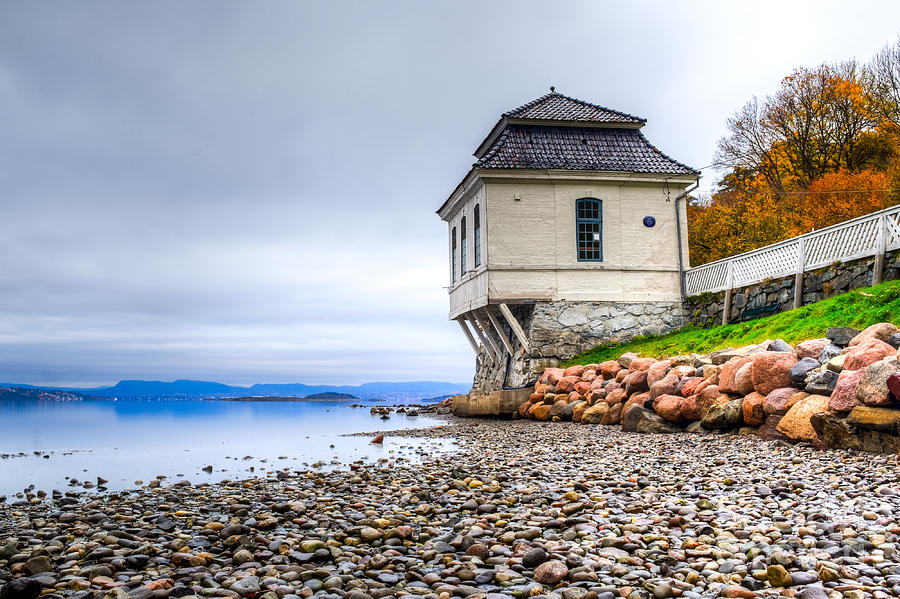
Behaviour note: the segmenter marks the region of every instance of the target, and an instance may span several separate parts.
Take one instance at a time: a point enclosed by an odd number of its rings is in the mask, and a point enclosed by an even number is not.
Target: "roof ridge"
[[[558,97],[578,104],[585,107],[619,116],[637,123],[646,123],[646,119],[642,117],[576,98],[563,94],[554,90],[520,106],[502,113],[500,118],[519,118],[535,120],[555,120],[553,119],[543,119],[531,117],[516,117],[516,114],[525,111],[549,100],[554,97]]]
[[[513,113],[522,111],[532,107],[554,95],[558,95],[563,96],[557,92],[553,91],[522,105],[507,111],[501,114],[501,117],[509,117]]]

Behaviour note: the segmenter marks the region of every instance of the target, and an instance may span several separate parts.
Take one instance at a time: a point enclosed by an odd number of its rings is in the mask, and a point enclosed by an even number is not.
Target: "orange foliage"
[[[895,205],[900,203],[900,95],[900,83],[892,92],[891,82],[900,80],[900,39],[895,48],[886,48],[871,65],[859,66],[855,61],[796,70],[782,81],[776,93],[760,102],[753,98],[727,122],[729,133],[718,142],[717,166],[727,169],[715,194],[706,202],[693,201],[688,207],[690,262],[695,266],[754,249]]]

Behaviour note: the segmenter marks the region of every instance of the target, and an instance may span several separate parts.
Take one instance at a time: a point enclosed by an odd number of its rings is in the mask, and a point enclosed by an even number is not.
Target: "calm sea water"
[[[453,450],[453,444],[445,441],[386,438],[383,445],[372,444],[369,437],[343,436],[350,433],[440,425],[439,419],[392,414],[388,421],[372,415],[368,408],[350,408],[347,402],[244,402],[180,400],[170,401],[121,400],[117,401],[46,402],[0,402],[0,454],[15,454],[0,460],[0,495],[12,496],[33,483],[36,489],[82,490],[81,486],[69,486],[71,479],[96,483],[98,475],[109,481],[106,485],[111,491],[134,487],[137,480],[145,482],[164,474],[170,482],[185,479],[195,482],[244,478],[286,468],[301,470],[313,466],[330,468],[345,467],[354,460],[416,459],[425,453]],[[202,470],[212,465],[212,473]]]

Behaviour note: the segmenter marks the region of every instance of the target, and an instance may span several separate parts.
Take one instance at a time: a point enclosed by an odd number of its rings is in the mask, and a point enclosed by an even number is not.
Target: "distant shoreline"
[[[325,393],[302,397],[276,396],[250,396],[227,398],[201,398],[206,401],[256,402],[320,402],[324,403],[331,402],[356,401],[360,401],[360,398],[349,394]]]

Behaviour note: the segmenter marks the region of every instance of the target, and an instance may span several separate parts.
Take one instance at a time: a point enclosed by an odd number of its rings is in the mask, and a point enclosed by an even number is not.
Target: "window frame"
[[[467,237],[466,216],[462,216],[460,223],[460,277],[467,273]]]
[[[473,211],[473,218],[474,222],[473,233],[474,265],[476,269],[481,266],[481,246],[480,231],[481,227],[480,220],[480,206],[476,204]]]
[[[575,223],[576,257],[578,262],[603,262],[603,223],[602,200],[596,198],[586,197],[575,200]],[[589,235],[599,234],[599,240],[593,248],[594,240],[586,240],[589,246],[582,246],[582,233]]]
[[[456,284],[457,280],[457,229],[455,226],[451,228],[451,284]]]

